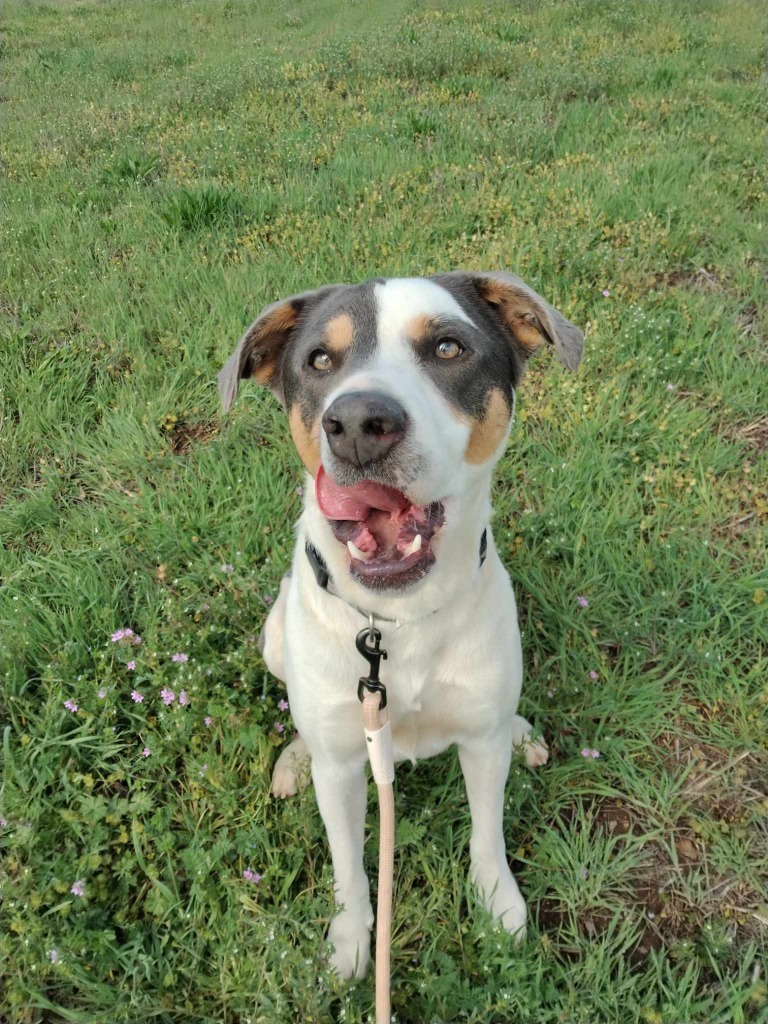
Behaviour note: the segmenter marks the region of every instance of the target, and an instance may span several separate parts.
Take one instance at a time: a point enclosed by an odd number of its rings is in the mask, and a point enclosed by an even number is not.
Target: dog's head
[[[503,451],[510,425],[516,388],[527,360],[542,344],[551,344],[569,370],[579,366],[583,345],[582,333],[516,276],[505,273],[454,272],[421,279],[376,279],[360,285],[331,285],[268,306],[248,329],[218,377],[224,410],[234,402],[240,378],[250,377],[273,389],[286,407],[293,439],[302,461],[315,480],[317,501],[339,542],[347,546],[350,572],[359,583],[378,589],[401,589],[421,579],[434,564],[433,539],[444,523],[447,508],[491,470]]]

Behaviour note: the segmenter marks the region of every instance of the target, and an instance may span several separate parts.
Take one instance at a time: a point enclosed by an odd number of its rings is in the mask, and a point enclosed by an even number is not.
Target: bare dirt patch
[[[688,269],[679,268],[671,271],[661,272],[655,275],[656,285],[671,288],[688,288],[703,291],[714,291],[723,287],[722,283],[712,265]]]
[[[189,423],[184,422],[177,424],[169,435],[169,440],[172,453],[176,455],[188,455],[195,444],[206,444],[213,437],[219,433],[219,422],[209,420]]]
[[[709,855],[707,835],[702,833],[697,823],[702,820],[722,828],[738,827],[768,804],[768,766],[758,753],[743,751],[734,755],[710,745],[682,741],[679,733],[660,737],[660,745],[668,750],[669,770],[689,770],[684,794],[688,799],[691,813],[681,817],[663,837],[643,820],[642,811],[628,802],[612,799],[597,801],[587,809],[586,819],[593,837],[618,836],[617,855],[630,843],[642,842],[641,854],[633,874],[600,892],[599,903],[570,909],[558,898],[544,898],[539,905],[539,925],[543,931],[560,933],[568,923],[586,938],[598,939],[628,919],[636,925],[637,939],[626,955],[631,964],[644,961],[653,951],[697,940],[710,920],[718,921],[743,940],[768,941],[768,923],[760,881],[748,885],[744,879],[715,870]],[[643,834],[654,835],[642,844]]]

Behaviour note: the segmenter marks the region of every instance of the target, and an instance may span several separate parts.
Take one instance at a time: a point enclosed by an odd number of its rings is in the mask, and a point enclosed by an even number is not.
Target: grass
[[[1,1019],[14,1022],[247,1024],[370,1020],[373,979],[344,987],[327,974],[321,943],[333,902],[330,863],[312,791],[287,804],[268,800],[268,774],[290,719],[253,643],[290,556],[300,472],[273,397],[250,386],[225,424],[219,418],[214,376],[251,317],[275,298],[325,282],[466,267],[515,269],[590,333],[584,370],[572,377],[544,357],[528,376],[508,453],[497,475],[495,533],[518,593],[527,669],[522,709],[550,738],[552,763],[536,774],[516,763],[508,783],[507,845],[532,914],[531,938],[519,949],[491,926],[466,883],[468,824],[455,754],[398,771],[397,901],[393,944],[394,1007],[400,1023],[737,1024],[766,1021],[768,606],[768,307],[761,262],[764,230],[760,6],[743,0],[360,4],[338,0],[255,6],[246,0],[53,2],[5,4],[5,184],[0,443],[0,673],[3,701]],[[367,864],[374,875],[377,825],[371,813]],[[109,637],[129,627],[143,643]]]

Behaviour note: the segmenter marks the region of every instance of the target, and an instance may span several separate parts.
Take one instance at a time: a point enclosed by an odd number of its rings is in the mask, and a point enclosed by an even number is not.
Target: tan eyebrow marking
[[[344,352],[352,345],[354,337],[354,326],[351,316],[347,313],[341,313],[330,320],[326,325],[324,333],[327,347],[336,354]]]
[[[419,314],[407,322],[405,326],[405,330],[408,338],[412,344],[417,344],[424,340],[430,333],[433,329],[437,319],[433,315],[427,314]]]

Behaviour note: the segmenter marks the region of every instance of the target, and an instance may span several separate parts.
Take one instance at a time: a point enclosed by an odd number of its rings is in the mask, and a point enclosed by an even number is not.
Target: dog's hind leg
[[[542,737],[533,740],[533,727],[528,721],[517,714],[513,719],[512,732],[512,742],[514,748],[522,748],[527,765],[532,768],[543,765],[547,762],[549,755],[548,745]]]
[[[311,777],[311,765],[309,751],[303,739],[297,735],[280,753],[273,772],[270,790],[273,796],[284,798],[294,796],[308,785]]]
[[[288,588],[291,574],[287,574],[281,581],[278,595],[267,617],[258,640],[258,648],[270,673],[283,682],[285,674],[284,665],[285,620]]]

